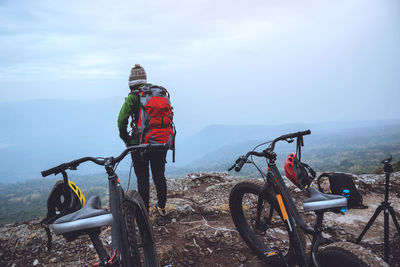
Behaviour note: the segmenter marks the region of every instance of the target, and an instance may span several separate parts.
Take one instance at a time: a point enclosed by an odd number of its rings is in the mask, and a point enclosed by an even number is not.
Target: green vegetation
[[[381,161],[386,158],[392,155],[395,163],[400,157],[400,144],[395,144],[393,145],[379,145],[367,147],[352,147],[332,152],[333,151],[311,151],[306,155],[305,160],[318,171],[328,171],[347,172],[355,174],[371,173],[375,173],[377,169],[382,167]]]
[[[305,145],[302,150],[302,160],[311,166],[314,170],[322,172],[327,171],[346,172],[355,174],[374,173],[382,166],[381,161],[391,155],[393,156],[393,166],[400,158],[400,125],[396,124],[391,126],[377,126],[350,130],[346,130],[332,133],[328,131],[324,134],[316,130],[315,134],[305,137]],[[195,171],[225,171],[233,164],[237,157],[244,154],[255,146],[269,139],[263,140],[256,140],[230,144],[211,152],[187,166],[186,171],[190,170]],[[285,142],[279,142],[275,148],[278,158],[277,165],[282,172],[285,159],[289,153],[295,152],[295,143],[289,144]],[[234,175],[253,176],[258,174],[257,170],[249,164],[244,166],[240,173],[234,173]],[[265,170],[265,160],[254,157],[258,166]],[[258,148],[258,151],[266,148],[266,146]]]
[[[353,146],[338,148],[334,148],[328,147],[323,149],[319,148],[315,148],[309,149],[305,146],[302,153],[302,160],[312,167],[315,171],[322,172],[330,171],[339,172],[344,172],[356,174],[375,173],[382,173],[382,166],[381,161],[391,155],[393,156],[393,167],[395,171],[400,171],[400,143],[391,146],[387,145],[379,145],[367,147],[357,147]],[[200,166],[195,170],[186,170],[187,172],[194,171],[226,171],[233,164],[235,159],[242,154],[247,151],[243,148],[242,152],[237,152],[234,154],[236,158],[229,161],[226,160],[231,155],[225,154],[225,161],[215,162],[213,164]],[[250,177],[259,176],[258,172],[254,166],[247,164],[243,168],[240,173],[232,171],[232,175]],[[290,151],[278,151],[278,158],[277,165],[283,175],[284,174],[283,163]],[[265,160],[254,157],[255,162],[262,170],[266,170]]]

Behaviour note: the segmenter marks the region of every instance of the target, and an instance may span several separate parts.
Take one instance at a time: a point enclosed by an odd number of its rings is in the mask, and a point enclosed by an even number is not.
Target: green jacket
[[[133,114],[135,119],[136,120],[137,120],[139,111],[140,100],[138,95],[134,94],[129,94],[126,98],[124,103],[122,106],[118,116],[118,124],[119,134],[120,138],[125,142],[123,143],[130,145],[134,145],[138,143],[137,138],[134,136],[130,136],[128,133],[128,127],[129,119]],[[136,125],[136,121],[134,122]]]

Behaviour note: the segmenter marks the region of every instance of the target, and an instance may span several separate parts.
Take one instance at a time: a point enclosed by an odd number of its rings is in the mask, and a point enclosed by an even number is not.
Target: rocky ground
[[[160,217],[151,210],[150,215],[154,227],[159,259],[162,266],[268,266],[263,261],[259,260],[240,238],[231,220],[228,203],[229,192],[239,180],[224,173],[193,173],[181,179],[168,180],[168,202],[167,209],[170,213],[165,217]],[[47,237],[38,220],[12,224],[0,228],[0,266],[91,266],[96,260],[96,252],[87,237],[81,237],[74,241],[68,243],[61,237],[53,236],[53,251],[47,252],[45,246]],[[353,241],[360,233],[365,225],[383,199],[384,189],[384,175],[362,175],[356,177],[355,181],[358,188],[364,197],[364,204],[368,205],[369,209],[353,209],[348,211],[346,215],[327,213],[324,222],[327,227],[326,236],[336,240],[345,241]],[[383,257],[383,212],[362,240],[362,245],[371,250],[379,256]],[[400,239],[391,220],[390,230],[391,250],[390,266],[400,266]],[[400,203],[400,172],[396,172],[391,179],[390,198],[399,220]],[[295,187],[289,186],[296,202],[300,204],[307,197],[304,192],[299,192]],[[109,237],[110,229],[106,229],[102,233],[101,237],[104,243],[109,245],[111,241]],[[299,209],[306,220],[311,223],[315,216],[311,213],[305,213],[299,204]],[[155,191],[152,187],[152,202],[155,197]]]

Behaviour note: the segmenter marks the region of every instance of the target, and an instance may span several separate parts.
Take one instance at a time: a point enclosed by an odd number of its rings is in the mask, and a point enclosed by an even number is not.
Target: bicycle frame
[[[263,198],[271,185],[274,189],[276,196],[275,196],[283,219],[289,230],[289,236],[295,240],[295,252],[299,266],[308,266],[307,257],[305,253],[305,249],[302,244],[297,228],[297,224],[305,233],[313,235],[313,239],[312,244],[310,260],[315,266],[319,266],[318,262],[317,253],[318,248],[321,242],[323,212],[317,212],[317,220],[314,229],[303,220],[291,196],[275,163],[275,159],[271,158],[268,164],[267,180],[259,196],[259,203],[263,201]],[[263,208],[259,204],[257,209],[261,209]],[[261,214],[261,210],[258,210],[257,214]],[[258,215],[257,220],[260,219]]]
[[[119,184],[118,177],[114,171],[112,165],[106,165],[105,167],[108,174],[109,186],[109,195],[110,211],[112,215],[113,219],[111,232],[112,242],[112,249],[113,253],[111,256],[113,262],[117,256],[126,266],[131,266],[130,257],[122,258],[122,255],[129,255],[127,233],[123,230],[126,229],[125,224],[123,213],[122,204],[124,197],[124,191],[121,185]],[[89,234],[91,240],[102,262],[109,262],[110,257],[98,237],[98,231],[94,232],[90,231],[86,233]],[[66,172],[62,171],[63,178],[66,183],[68,183],[68,176]],[[138,203],[134,200],[135,208],[140,208]]]
[[[114,171],[114,165],[107,164],[106,161],[105,167],[108,175],[109,185],[109,196],[110,208],[113,218],[114,218],[111,231],[112,237],[112,251],[123,252],[125,253],[119,253],[119,256],[125,255],[129,255],[129,246],[128,235],[126,231],[127,228],[123,219],[124,217],[123,213],[122,204],[124,197],[124,191],[122,187],[119,182],[118,176]],[[126,265],[124,266],[132,266],[131,259],[129,256],[124,259],[122,258]],[[141,209],[140,205],[136,199],[131,199],[134,204],[134,209]]]
[[[323,226],[323,217],[325,212],[337,212],[337,208],[347,205],[347,201],[344,196],[331,197],[319,192],[315,189],[309,189],[312,198],[307,200],[307,205],[304,205],[305,210],[314,211],[316,215],[316,221],[313,228],[303,220],[283,179],[278,169],[275,164],[277,156],[274,150],[275,144],[279,141],[293,142],[295,137],[297,140],[296,154],[300,155],[303,144],[303,136],[311,133],[310,130],[293,133],[283,135],[271,141],[260,144],[250,151],[244,156],[240,156],[228,170],[240,171],[245,163],[252,163],[261,174],[265,181],[263,186],[245,182],[234,187],[231,192],[230,198],[230,207],[232,214],[232,218],[236,227],[246,243],[259,255],[265,256],[266,261],[271,256],[279,256],[280,260],[288,267],[288,262],[302,266],[320,266],[318,249],[321,244],[328,244],[334,242],[322,236]],[[290,244],[287,256],[279,252],[279,247],[275,250],[269,247],[255,235],[255,230],[266,232],[273,217],[274,210],[278,213],[285,225],[286,229],[283,229],[288,233]],[[340,264],[347,264],[355,260],[363,264],[368,263],[364,260],[370,256],[370,252],[362,251],[361,246],[355,254],[344,246],[337,245],[343,249],[347,250],[348,254],[335,252],[329,248],[321,252],[324,262],[328,261],[338,256]],[[257,206],[255,217],[255,226],[251,221],[251,225],[254,229],[249,229],[249,224],[243,213],[243,201],[241,198],[240,202],[231,200],[239,197],[242,198],[245,193],[253,195],[258,195]],[[307,258],[301,237],[302,232],[296,228],[298,227],[305,233],[313,236],[309,261]],[[266,158],[268,170],[266,175],[253,161],[248,160],[249,156],[254,156]],[[269,216],[267,211],[267,217],[260,218],[263,213],[265,201],[269,207]],[[267,148],[260,152],[255,151],[256,148],[271,143]],[[372,262],[379,263],[377,259],[372,257],[368,260]],[[321,203],[325,200],[335,200],[334,203]],[[311,177],[315,178],[315,172],[310,170]]]
[[[109,185],[109,196],[110,210],[112,217],[112,227],[111,231],[112,241],[112,251],[113,253],[110,258],[99,237],[100,231],[100,227],[103,222],[99,222],[99,227],[86,230],[79,230],[75,232],[66,232],[64,236],[70,234],[70,238],[75,238],[80,235],[84,234],[88,234],[99,256],[101,262],[95,266],[102,265],[110,266],[114,264],[118,258],[124,266],[132,266],[129,243],[127,231],[127,226],[125,220],[123,205],[124,197],[124,191],[114,170],[115,165],[123,159],[129,152],[134,150],[155,149],[165,149],[165,145],[153,144],[143,144],[126,148],[118,157],[101,158],[85,157],[77,160],[71,161],[41,172],[43,177],[54,174],[62,173],[65,184],[68,184],[68,177],[66,171],[68,169],[75,170],[82,162],[91,161],[99,165],[103,165],[108,175]],[[133,213],[137,209],[141,209],[141,206],[136,199],[131,199],[133,206]],[[109,225],[108,223],[103,225]]]
[[[307,266],[307,261],[303,246],[302,246],[296,225],[297,224],[305,226],[308,226],[301,217],[294,203],[292,198],[289,193],[287,188],[283,181],[283,179],[278,170],[273,159],[268,164],[269,171],[267,175],[267,186],[263,186],[265,191],[269,186],[273,186],[276,196],[275,195],[282,218],[287,226],[289,230],[289,237],[295,240],[294,245],[295,253],[298,258],[298,263],[302,266]]]
[[[125,221],[121,218],[124,218],[123,214],[120,214],[123,212],[122,207],[122,203],[124,196],[124,192],[121,185],[119,183],[118,177],[115,173],[112,166],[106,164],[105,168],[108,174],[109,186],[109,198],[110,208],[113,218],[113,222],[111,231],[112,241],[112,250],[118,252],[120,257],[123,255],[129,255],[129,252]],[[131,266],[130,257],[126,257],[121,259],[126,265],[124,266]],[[123,251],[124,249],[124,253],[120,253]]]

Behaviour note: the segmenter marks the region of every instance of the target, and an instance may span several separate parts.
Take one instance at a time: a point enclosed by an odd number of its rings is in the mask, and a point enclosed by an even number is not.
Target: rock
[[[180,179],[167,179],[168,188],[167,217],[162,217],[151,208],[149,214],[152,222],[160,265],[177,267],[190,266],[266,266],[247,246],[243,241],[233,225],[231,216],[229,212],[229,194],[234,185],[240,181],[226,173],[191,173]],[[36,266],[81,266],[85,263],[92,263],[98,260],[94,249],[87,237],[80,237],[68,243],[62,236],[53,236],[53,250],[47,252],[45,248],[47,237],[38,220],[28,222],[16,223],[0,227],[0,266],[31,266],[36,263]],[[330,213],[326,213],[324,220],[326,230],[324,236],[334,240],[343,240],[352,241],[357,237],[383,198],[384,175],[361,175],[355,177],[355,182],[361,192],[365,192],[364,201],[371,207],[367,209],[350,209],[345,215]],[[366,247],[383,257],[383,212],[362,241],[362,245]],[[301,209],[302,203],[308,197],[305,191],[300,191],[290,182],[286,180],[289,190],[293,196],[301,214],[311,226],[316,218],[313,212],[305,212]],[[399,235],[393,236],[395,232],[391,227],[391,260],[394,267],[400,263],[400,256]],[[392,174],[390,199],[395,198],[395,193],[400,191],[400,172]],[[99,237],[109,252],[111,248],[111,228],[106,226]],[[158,199],[153,185],[150,193],[152,204]],[[397,200],[392,202],[396,212],[400,212],[400,205]]]
[[[236,257],[240,263],[244,263],[247,259],[246,256],[241,253],[239,253],[235,254]]]

